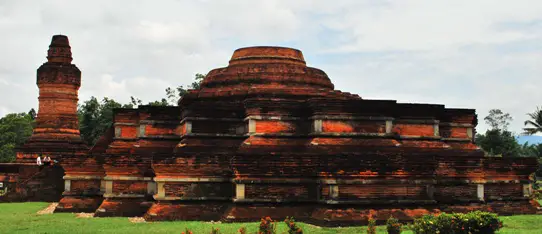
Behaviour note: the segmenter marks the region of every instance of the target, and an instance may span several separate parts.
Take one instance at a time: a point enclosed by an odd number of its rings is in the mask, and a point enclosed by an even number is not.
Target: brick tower
[[[37,71],[37,85],[39,89],[39,108],[36,121],[36,125],[31,136],[24,146],[20,148],[17,157],[17,162],[27,162],[36,158],[40,154],[49,155],[51,158],[59,160],[62,155],[70,155],[84,152],[87,148],[81,139],[77,114],[78,91],[81,84],[81,71],[73,64],[71,64],[72,58],[71,49],[67,36],[61,35],[54,35],[48,50],[47,62],[41,65]]]

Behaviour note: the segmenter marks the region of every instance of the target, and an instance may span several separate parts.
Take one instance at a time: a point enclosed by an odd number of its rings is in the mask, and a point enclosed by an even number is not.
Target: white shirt
[[[37,164],[38,165],[42,165],[41,157],[38,156],[36,160]]]

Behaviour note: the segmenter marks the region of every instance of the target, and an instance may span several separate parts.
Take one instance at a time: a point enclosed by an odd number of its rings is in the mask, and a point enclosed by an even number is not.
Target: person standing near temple
[[[43,164],[46,166],[52,165],[51,164],[51,158],[49,156],[45,156],[43,160]]]
[[[41,155],[38,155],[37,159],[36,160],[37,165],[40,166],[42,165]]]

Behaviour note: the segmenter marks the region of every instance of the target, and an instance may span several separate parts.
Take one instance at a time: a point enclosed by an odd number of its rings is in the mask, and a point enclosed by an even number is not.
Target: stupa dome
[[[199,91],[193,91],[191,95],[196,95],[199,97],[221,97],[225,96],[232,97],[260,97],[264,96],[301,98],[314,97],[332,97],[344,99],[359,98],[359,96],[334,90],[334,86],[325,72],[319,69],[307,66],[301,51],[296,49],[283,47],[267,46],[256,46],[237,49],[233,54],[227,67],[214,69],[209,72],[203,81]]]

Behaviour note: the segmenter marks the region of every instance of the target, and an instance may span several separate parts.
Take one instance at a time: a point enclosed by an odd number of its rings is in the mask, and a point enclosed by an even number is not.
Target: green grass
[[[36,212],[48,206],[48,203],[38,202],[30,202],[26,203],[4,203],[0,204],[0,233],[128,233],[132,234],[139,233],[181,233],[187,228],[191,229],[195,234],[205,233],[209,233],[212,227],[219,228],[222,234],[235,234],[239,228],[243,226],[247,228],[249,233],[257,232],[258,222],[244,223],[229,223],[213,224],[206,222],[191,222],[187,221],[169,222],[141,223],[132,223],[126,218],[76,218],[74,214],[65,213],[41,215],[36,214]],[[501,217],[504,222],[504,228],[498,233],[542,233],[542,216],[532,215],[517,215],[519,216]],[[353,234],[366,233],[366,227],[328,228],[321,228],[302,223],[298,223],[305,233],[314,233],[318,234],[331,233],[349,233]],[[277,229],[277,233],[284,233],[287,226],[280,222]],[[386,233],[384,226],[378,226],[378,233]]]

